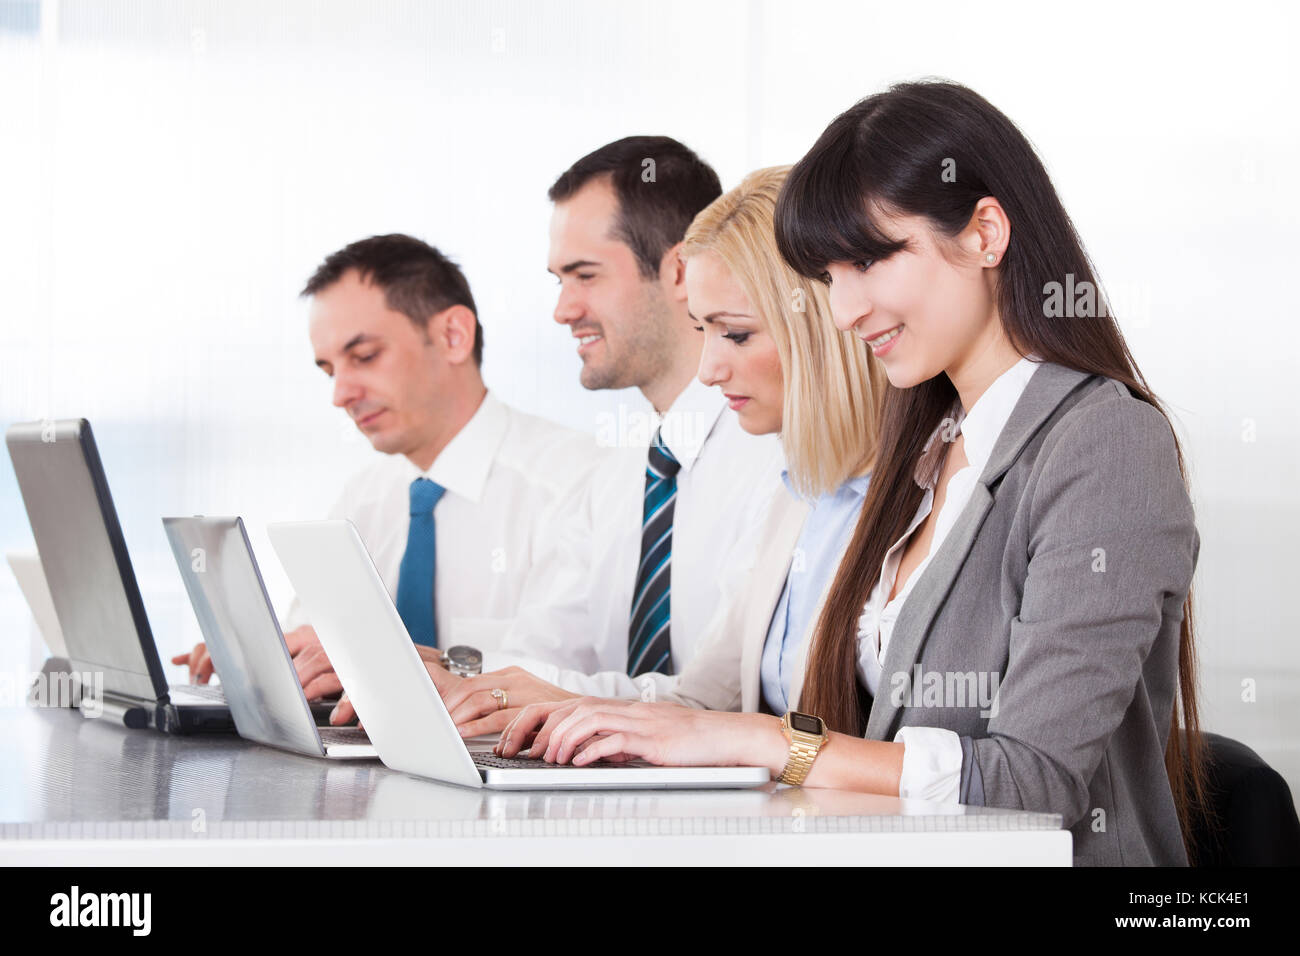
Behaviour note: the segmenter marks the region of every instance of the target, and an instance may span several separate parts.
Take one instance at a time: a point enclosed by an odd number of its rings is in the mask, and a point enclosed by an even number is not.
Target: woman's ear
[[[993,197],[984,197],[978,201],[963,239],[966,246],[979,257],[981,267],[992,268],[1001,263],[1008,245],[1011,231],[1010,221],[999,201]]]

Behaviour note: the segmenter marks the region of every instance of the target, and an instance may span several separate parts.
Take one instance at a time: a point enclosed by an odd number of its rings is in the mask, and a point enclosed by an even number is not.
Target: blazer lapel
[[[906,675],[909,682],[935,617],[953,586],[980,529],[995,500],[991,488],[1013,464],[1031,438],[1075,388],[1091,375],[1051,363],[1043,363],[1032,375],[998,439],[967,504],[921,577],[917,580],[896,621],[882,667],[880,682],[870,712],[864,736],[874,739],[887,739],[900,708],[895,703],[893,675]],[[975,569],[973,573],[996,574],[998,569]]]
[[[847,550],[848,540],[841,551],[835,565],[835,569],[825,583],[816,609],[807,624],[800,648],[796,656],[790,682],[788,702],[791,709],[798,710],[810,648],[815,631],[836,573]]]
[[[755,567],[744,599],[748,608],[742,617],[743,643],[741,662],[742,711],[757,712],[761,693],[761,660],[773,613],[780,601],[801,531],[810,510],[810,504],[794,498],[783,488],[778,493],[780,497],[764,530],[759,561]]]
[[[1091,374],[1051,363],[1041,364],[1029,381],[992,451],[980,480],[985,487],[991,487],[1011,467],[1026,445],[1066,399],[1089,380],[1097,378]]]

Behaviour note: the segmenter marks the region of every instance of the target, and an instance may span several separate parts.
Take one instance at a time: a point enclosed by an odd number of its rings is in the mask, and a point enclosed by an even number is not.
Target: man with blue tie
[[[632,678],[647,673],[671,673],[670,593],[672,534],[677,489],[676,478],[681,466],[664,443],[660,431],[656,432],[647,453],[648,462],[643,507],[642,537],[629,626],[628,673]]]
[[[315,364],[333,380],[333,400],[382,456],[348,482],[329,516],[354,522],[410,633],[427,659],[442,658],[436,649],[462,644],[484,649],[496,647],[518,611],[521,599],[555,533],[547,524],[557,502],[571,496],[601,456],[592,438],[506,406],[486,388],[481,372],[483,334],[469,285],[460,269],[436,249],[407,235],[384,235],[358,241],[327,257],[302,290],[311,299],[309,329]],[[308,697],[329,696],[341,689],[315,634],[296,601],[286,620],[286,638]],[[212,668],[201,645],[173,662],[190,664],[197,679],[205,681]]]
[[[722,570],[753,553],[764,507],[778,488],[783,460],[776,438],[745,433],[723,395],[696,378],[704,339],[687,313],[684,268],[677,251],[692,218],[722,193],[717,174],[689,148],[666,136],[636,136],[609,143],[579,160],[553,184],[548,269],[561,285],[553,319],[572,331],[582,360],[581,383],[588,389],[637,388],[650,406],[649,412],[621,409],[617,417],[595,422],[598,441],[614,448],[565,516],[554,556],[531,582],[541,592],[528,599],[500,649],[483,654],[484,674],[466,683],[444,672],[432,673],[441,691],[454,702],[473,694],[468,709],[502,708],[472,728],[473,734],[499,730],[519,705],[575,694],[654,697],[660,682],[688,662],[722,599]]]

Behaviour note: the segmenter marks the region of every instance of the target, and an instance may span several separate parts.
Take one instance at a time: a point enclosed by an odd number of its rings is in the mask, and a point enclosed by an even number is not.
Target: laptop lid
[[[38,554],[32,553],[6,552],[6,558],[24,596],[43,639],[54,657],[67,658],[67,650],[55,608]]]
[[[105,693],[146,701],[167,701],[167,685],[90,426],[85,419],[17,423],[7,430],[6,441],[73,669],[102,673]]]
[[[349,520],[269,524],[267,533],[379,757],[389,768],[465,786],[482,787],[483,780],[438,693],[356,529]]]
[[[311,710],[305,698],[241,518],[235,517],[163,517],[164,528],[240,736],[272,746],[318,755],[324,750]]]

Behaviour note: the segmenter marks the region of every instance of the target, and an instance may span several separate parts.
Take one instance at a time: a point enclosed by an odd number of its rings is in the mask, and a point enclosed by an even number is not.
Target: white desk
[[[493,792],[439,784],[388,770],[376,761],[330,761],[289,754],[232,737],[174,737],[83,718],[75,711],[0,707],[0,864],[119,865],[625,864],[814,865],[1071,865],[1072,843],[1058,815],[969,807],[951,807],[848,792],[778,787],[749,791],[691,791]]]

